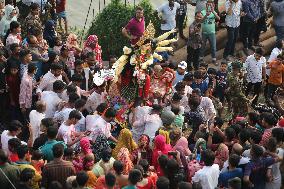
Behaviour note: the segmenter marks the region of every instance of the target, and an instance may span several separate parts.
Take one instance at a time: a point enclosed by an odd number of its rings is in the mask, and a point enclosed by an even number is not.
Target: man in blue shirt
[[[219,187],[223,187],[228,188],[228,181],[233,178],[237,177],[241,179],[242,179],[243,175],[242,169],[240,168],[236,168],[238,165],[241,157],[236,154],[232,154],[229,158],[229,170],[228,172],[224,172],[220,174],[218,183]]]
[[[202,97],[203,96],[207,96],[205,95],[208,89],[208,84],[204,79],[203,81],[203,77],[200,71],[196,71],[195,73],[194,71],[194,81],[191,86],[192,89],[196,89],[196,88],[200,89]]]
[[[256,189],[265,189],[265,184],[266,180],[263,178],[266,178],[266,171],[269,166],[282,160],[277,154],[267,151],[266,150],[266,154],[270,155],[272,157],[263,157],[264,151],[263,153],[263,148],[259,145],[253,145],[250,151],[251,157],[251,161],[247,164],[245,168],[243,180],[246,185],[251,188]]]

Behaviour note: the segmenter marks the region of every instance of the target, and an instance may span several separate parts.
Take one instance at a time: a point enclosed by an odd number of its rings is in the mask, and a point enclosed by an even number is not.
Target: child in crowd
[[[218,109],[218,113],[220,117],[221,116],[223,111],[224,102],[225,98],[225,92],[227,85],[227,64],[225,62],[221,62],[220,68],[219,69],[216,74],[216,83],[215,88],[213,92],[213,96],[211,96],[215,99],[219,101],[217,102],[221,102],[216,104],[220,105]]]
[[[216,78],[217,72],[215,68],[209,68],[207,72],[209,80],[208,85],[209,95],[212,96],[214,89],[215,91],[216,85]]]
[[[43,155],[40,151],[36,150],[32,153],[32,157],[31,162],[32,166],[36,169],[37,172],[41,174],[43,168],[45,164],[45,161],[43,159]]]
[[[206,82],[205,80],[202,79],[204,78],[202,73],[199,69],[199,71],[195,71],[194,74],[194,81],[191,86],[192,89],[196,89],[196,88],[200,89],[200,90],[202,94],[202,96],[208,96],[205,94],[209,94],[207,93],[208,91],[208,83],[210,81]],[[201,66],[200,67],[201,69]]]
[[[219,99],[214,96],[214,92],[216,91],[217,79],[216,81],[217,75],[217,70],[214,68],[209,68],[207,72],[207,73],[209,77],[208,94],[210,96],[208,96],[212,101],[214,105],[216,110],[217,110],[219,116],[221,116],[223,107],[222,104]]]
[[[216,97],[222,102],[220,103],[224,103],[225,97],[225,90],[227,86],[227,64],[223,62],[222,61],[219,69],[217,72],[216,77],[216,82],[215,97]]]
[[[199,70],[201,73],[203,81],[207,83],[208,85],[209,83],[209,77],[207,72],[208,68],[208,64],[204,62],[202,62],[201,64],[200,62],[199,69]]]

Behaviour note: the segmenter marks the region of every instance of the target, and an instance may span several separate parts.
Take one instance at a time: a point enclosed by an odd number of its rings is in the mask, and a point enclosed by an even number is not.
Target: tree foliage
[[[128,4],[125,5],[121,0],[112,0],[111,3],[106,6],[102,11],[102,12],[97,15],[93,21],[88,31],[88,35],[95,34],[99,37],[99,44],[101,45],[103,52],[103,59],[106,60],[109,58],[109,55],[113,55],[120,56],[122,53],[122,49],[124,45],[130,46],[128,39],[123,36],[121,32],[122,29],[135,14],[135,6]],[[149,0],[143,0],[138,4],[144,8],[144,13],[146,24],[147,25],[151,20],[154,24],[157,30],[158,29],[159,23],[157,16],[154,14],[154,10]]]

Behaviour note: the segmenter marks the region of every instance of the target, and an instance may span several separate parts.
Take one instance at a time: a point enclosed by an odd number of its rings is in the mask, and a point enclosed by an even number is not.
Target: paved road
[[[77,0],[68,0],[67,3],[67,8],[70,26],[75,26],[79,28],[83,28],[88,10],[91,0],[81,0],[83,1]],[[106,5],[112,0],[92,0],[92,5],[90,11],[89,18],[87,24],[87,29],[94,17],[99,11],[99,8],[103,9],[104,5],[104,1]],[[164,3],[169,2],[166,0],[150,0],[153,4],[154,8],[156,8]],[[188,12],[190,16],[190,18],[192,18],[194,10],[193,6],[189,6],[189,10]],[[131,0],[127,0],[128,3],[134,4],[134,1],[135,1],[136,5],[141,0]],[[124,0],[120,1],[124,2]]]

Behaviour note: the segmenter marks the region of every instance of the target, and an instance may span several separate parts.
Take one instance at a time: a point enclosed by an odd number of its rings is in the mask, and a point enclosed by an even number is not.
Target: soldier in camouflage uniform
[[[241,74],[242,76],[241,69],[241,65],[243,65],[239,62],[237,61],[232,63],[232,72],[228,74],[227,79],[228,84],[228,88],[226,89],[226,93],[230,99],[232,106],[233,114],[233,118],[237,117],[238,116],[246,116],[246,115],[248,111],[248,105],[249,101],[244,94],[242,89]]]

